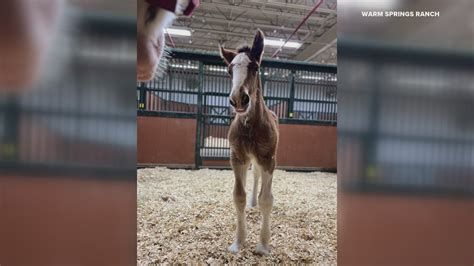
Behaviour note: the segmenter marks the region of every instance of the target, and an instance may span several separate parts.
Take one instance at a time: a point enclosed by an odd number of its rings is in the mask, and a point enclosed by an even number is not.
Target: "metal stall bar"
[[[230,153],[230,148],[226,136],[233,116],[227,102],[230,80],[221,58],[215,53],[198,53],[177,49],[173,49],[166,74],[155,81],[146,83],[138,87],[139,93],[139,102],[143,101],[143,97],[155,100],[154,104],[141,105],[143,109],[138,108],[138,116],[159,116],[177,118],[196,118],[197,125],[196,132],[195,157],[195,167],[199,168],[203,164],[203,160],[228,160]],[[336,91],[335,81],[331,83],[317,84],[321,78],[302,83],[296,79],[303,73],[311,73],[318,77],[336,77],[336,67],[291,61],[265,59],[262,64],[260,73],[265,102],[278,116],[281,124],[334,125],[338,124],[336,118],[337,107],[332,111],[327,111],[330,105],[337,105],[336,99],[326,99],[319,96],[323,86]],[[296,95],[297,88],[306,96]],[[326,110],[323,115],[316,115],[319,110]],[[197,86],[194,90],[193,80],[197,80]],[[307,115],[295,115],[297,111]],[[300,107],[296,111],[296,102]]]

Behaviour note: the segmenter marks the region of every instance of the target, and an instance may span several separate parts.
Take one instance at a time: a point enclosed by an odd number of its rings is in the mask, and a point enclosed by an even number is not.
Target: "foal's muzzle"
[[[151,39],[150,37],[142,34],[140,34],[137,39],[137,81],[148,81],[153,79],[155,75],[156,70],[162,57],[164,45],[164,34],[160,35],[158,39],[156,40]]]
[[[243,93],[239,96],[241,97],[236,96],[232,96],[229,98],[229,102],[230,104],[234,109],[237,113],[242,113],[246,112],[249,106],[250,100],[249,94]]]

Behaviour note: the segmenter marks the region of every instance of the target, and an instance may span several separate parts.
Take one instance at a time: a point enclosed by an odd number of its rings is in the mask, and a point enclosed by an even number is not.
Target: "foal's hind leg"
[[[251,198],[249,203],[249,207],[255,207],[257,204],[257,195],[259,178],[261,174],[260,167],[254,162],[252,162],[252,169],[254,180],[252,193]]]
[[[237,253],[240,249],[244,242],[247,234],[245,213],[246,199],[245,187],[247,170],[250,163],[240,164],[236,164],[232,163],[232,167],[234,171],[235,179],[234,189],[233,193],[234,203],[236,210],[237,217],[236,234],[233,244],[229,247],[229,251],[233,253]]]
[[[268,255],[270,251],[269,247],[270,237],[270,220],[271,212],[273,205],[273,197],[271,189],[272,185],[273,170],[269,171],[265,169],[262,173],[262,181],[261,190],[258,199],[258,203],[260,210],[262,214],[262,225],[260,235],[260,242],[257,246],[256,251],[259,254],[264,255]]]

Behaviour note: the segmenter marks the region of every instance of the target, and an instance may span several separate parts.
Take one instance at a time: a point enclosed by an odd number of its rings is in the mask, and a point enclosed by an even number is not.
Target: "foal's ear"
[[[228,65],[229,65],[237,54],[237,53],[234,52],[230,50],[226,49],[219,45],[219,49],[221,58],[223,59],[227,66]]]
[[[261,61],[264,48],[264,36],[263,32],[259,29],[258,28],[256,34],[254,38],[252,47],[251,52],[252,57],[256,59],[259,64]]]

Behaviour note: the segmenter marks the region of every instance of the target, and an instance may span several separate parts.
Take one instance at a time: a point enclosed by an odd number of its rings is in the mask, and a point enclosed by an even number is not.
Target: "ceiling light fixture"
[[[186,29],[170,28],[166,29],[165,28],[165,32],[171,35],[177,36],[181,36],[190,37],[191,35],[191,31]]]
[[[177,64],[170,64],[170,66],[174,68],[185,69],[190,69],[197,70],[198,68],[198,66],[197,65],[193,65]]]
[[[265,44],[265,45],[279,47],[282,45],[283,45],[284,41],[281,39],[268,39],[268,38],[264,40]],[[288,41],[283,47],[287,48],[291,48],[298,49],[301,45],[301,43],[293,41]]]

